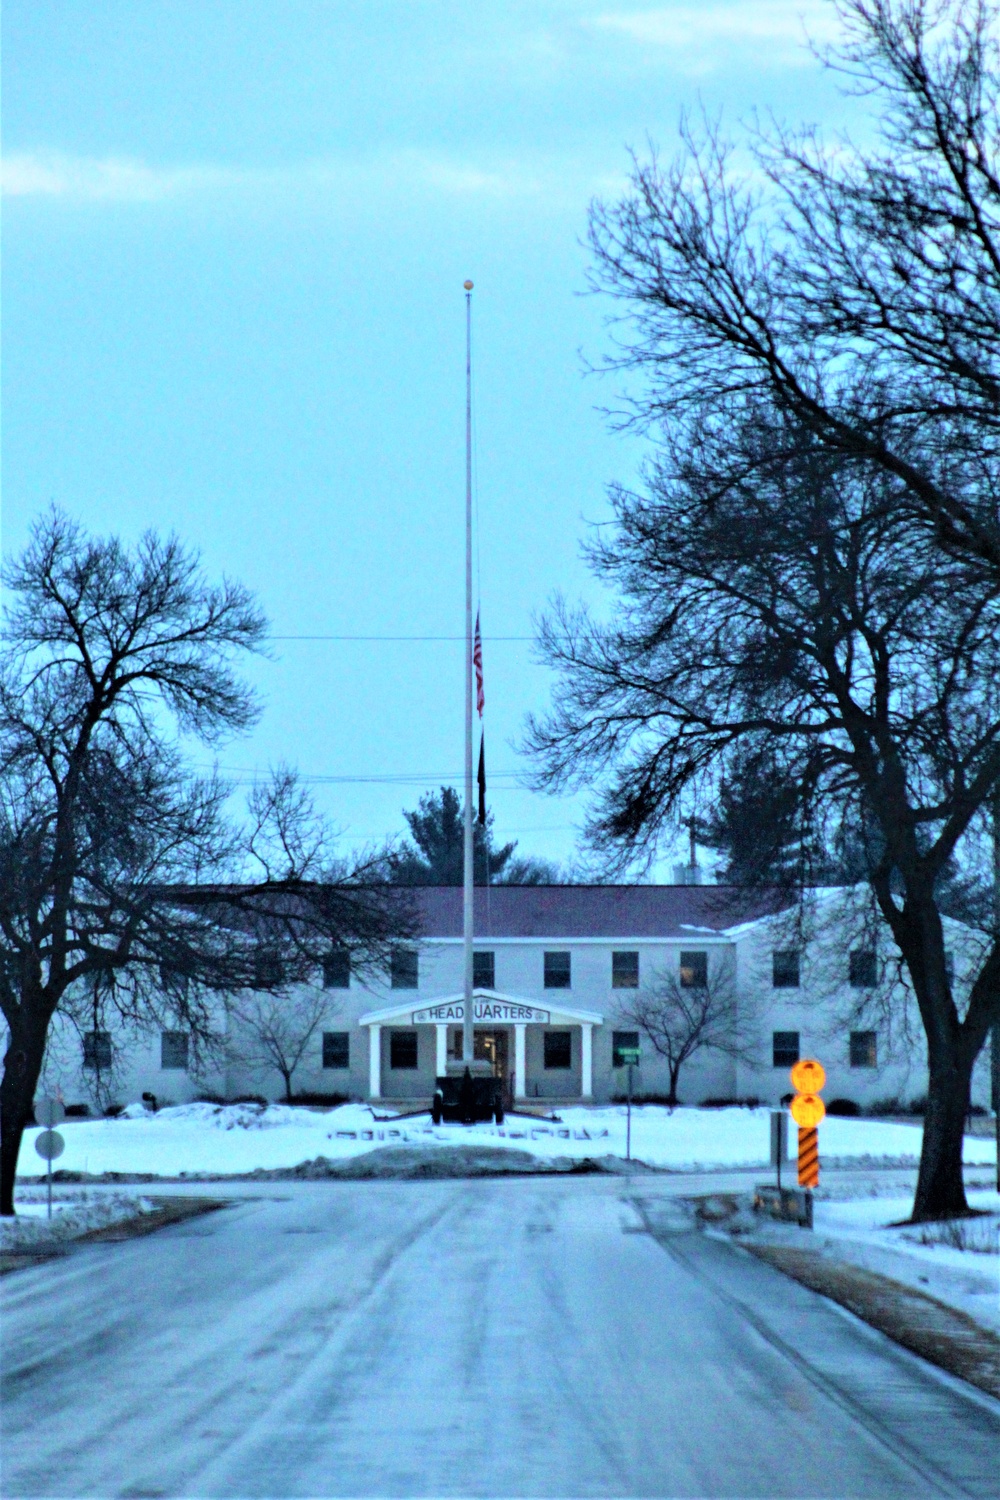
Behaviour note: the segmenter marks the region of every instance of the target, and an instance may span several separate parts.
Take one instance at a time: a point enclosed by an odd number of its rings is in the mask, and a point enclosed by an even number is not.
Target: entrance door
[[[512,1107],[513,1080],[509,1062],[509,1034],[506,1029],[484,1030],[476,1028],[474,1034],[474,1058],[482,1060],[488,1060],[491,1064],[494,1077],[504,1080],[507,1108]]]

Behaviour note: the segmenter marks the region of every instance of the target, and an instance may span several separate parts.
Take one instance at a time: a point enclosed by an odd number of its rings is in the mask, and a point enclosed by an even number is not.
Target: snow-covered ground
[[[53,1198],[51,1220],[48,1215],[47,1196],[43,1188],[20,1188],[16,1201],[17,1216],[13,1219],[0,1219],[0,1252],[11,1254],[28,1253],[71,1240],[94,1230],[106,1228],[133,1218],[138,1214],[152,1212],[155,1206],[151,1200],[136,1193],[88,1191],[82,1188],[70,1193],[57,1190]]]
[[[911,1212],[913,1197],[880,1197],[876,1191],[846,1201],[820,1198],[815,1203],[813,1241],[818,1250],[900,1281],[968,1314],[981,1325],[1000,1333],[1000,1197],[995,1191],[971,1190],[967,1195],[970,1206],[990,1216],[937,1224],[915,1225],[901,1223]]]
[[[501,1127],[492,1124],[432,1126],[428,1116],[399,1118],[364,1104],[348,1104],[329,1110],[282,1106],[196,1104],[165,1108],[155,1115],[134,1104],[119,1118],[67,1122],[59,1128],[66,1146],[56,1168],[86,1174],[224,1175],[291,1167],[321,1157],[340,1161],[387,1146],[484,1145],[515,1148],[542,1157],[626,1156],[626,1108],[622,1106],[560,1108],[558,1122],[513,1115]],[[769,1150],[769,1110],[735,1108],[711,1110],[646,1106],[632,1108],[632,1157],[655,1167],[676,1170],[765,1166]],[[821,1162],[917,1164],[920,1152],[922,1126],[865,1119],[830,1118],[820,1128]],[[35,1129],[25,1133],[18,1168],[21,1175],[36,1177],[45,1168],[34,1150]],[[987,1165],[996,1159],[992,1140],[966,1138],[965,1159],[969,1165]]]

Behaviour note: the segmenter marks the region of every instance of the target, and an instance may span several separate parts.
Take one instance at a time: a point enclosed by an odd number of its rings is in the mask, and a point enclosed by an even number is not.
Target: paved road
[[[693,1232],[667,1185],[644,1179],[543,1179],[271,1185],[215,1214],[126,1244],[96,1246],[5,1279],[2,1289],[4,1377],[3,1496],[743,1496],[995,1496],[1000,1488],[1000,1408],[904,1353],[839,1310],[723,1242]]]

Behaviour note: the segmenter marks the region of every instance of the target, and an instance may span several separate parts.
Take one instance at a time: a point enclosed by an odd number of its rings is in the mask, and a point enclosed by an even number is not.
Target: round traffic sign
[[[806,1059],[799,1060],[792,1068],[790,1075],[793,1086],[800,1094],[815,1094],[820,1092],[824,1086],[826,1079],[825,1071],[821,1064],[814,1059]]]
[[[812,1128],[818,1126],[826,1115],[826,1108],[821,1098],[811,1093],[800,1093],[793,1098],[790,1105],[791,1114],[798,1125],[803,1128]]]
[[[51,1128],[61,1123],[65,1118],[66,1113],[64,1104],[60,1100],[52,1098],[41,1098],[34,1103],[34,1116],[37,1123],[42,1126]]]
[[[46,1129],[39,1132],[34,1143],[36,1152],[46,1160],[51,1162],[62,1154],[65,1148],[65,1143],[61,1134],[54,1130]]]

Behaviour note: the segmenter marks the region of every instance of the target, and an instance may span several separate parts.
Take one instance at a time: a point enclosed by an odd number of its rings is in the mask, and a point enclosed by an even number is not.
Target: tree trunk
[[[679,1076],[680,1063],[675,1067],[670,1067],[669,1072],[669,1089],[667,1103],[668,1107],[672,1108],[677,1107],[678,1103],[677,1088]]]
[[[935,1051],[930,1058],[928,1099],[924,1123],[922,1152],[912,1217],[914,1223],[958,1216],[969,1212],[965,1193],[962,1161],[965,1127],[970,1101],[971,1078],[975,1057],[957,1043]]]
[[[18,1157],[24,1130],[31,1120],[35,1093],[45,1053],[46,1026],[29,1023],[12,1026],[10,1044],[4,1060],[3,1078],[0,1082],[0,1216],[7,1217],[14,1215],[14,1191]]]

